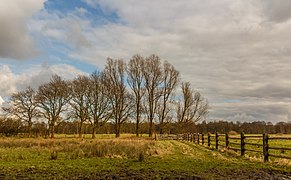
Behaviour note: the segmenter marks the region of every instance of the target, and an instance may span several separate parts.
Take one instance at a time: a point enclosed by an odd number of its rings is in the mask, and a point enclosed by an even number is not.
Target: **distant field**
[[[278,164],[270,163],[263,163],[236,156],[231,153],[214,151],[189,142],[169,140],[167,141],[154,141],[147,138],[133,138],[132,135],[123,135],[120,139],[111,138],[113,135],[99,135],[98,138],[93,140],[88,138],[79,139],[70,137],[53,139],[31,138],[0,138],[0,179],[23,179],[28,178],[40,179],[57,179],[80,178],[96,179],[101,178],[115,178],[117,177],[121,179],[136,178],[143,179],[186,178],[223,178],[227,177],[230,179],[284,179],[291,179],[291,164],[287,162],[282,162]]]
[[[79,135],[77,134],[55,134],[55,138],[78,138]],[[96,139],[110,139],[115,138],[115,134],[96,134]],[[119,138],[123,138],[136,137],[136,135],[134,134],[121,134],[121,137]],[[83,133],[82,138],[87,139],[92,139],[92,134],[84,134]],[[138,136],[144,138],[148,137],[148,134],[141,134]]]

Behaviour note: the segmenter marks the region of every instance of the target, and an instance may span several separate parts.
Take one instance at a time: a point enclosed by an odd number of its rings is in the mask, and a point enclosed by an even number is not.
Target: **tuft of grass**
[[[58,156],[58,152],[57,151],[53,151],[51,152],[51,156],[50,160],[57,160]]]

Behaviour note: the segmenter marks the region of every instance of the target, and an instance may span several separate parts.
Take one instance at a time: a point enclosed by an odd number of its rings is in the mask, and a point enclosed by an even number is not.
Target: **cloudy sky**
[[[236,121],[254,121],[261,120],[275,122],[291,120],[291,0],[185,0],[181,1],[173,0],[57,0],[0,0],[0,103],[12,93],[29,85],[36,87],[49,79],[52,74],[56,73],[69,79],[79,74],[87,74],[92,72],[96,69],[103,69],[107,57],[126,60],[136,53],[145,56],[156,54],[173,64],[181,73],[184,80],[188,81],[208,99],[211,107],[208,119]]]

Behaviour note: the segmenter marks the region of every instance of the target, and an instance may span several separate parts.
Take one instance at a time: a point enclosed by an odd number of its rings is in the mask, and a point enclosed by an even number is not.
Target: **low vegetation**
[[[154,141],[148,138],[135,138],[128,135],[117,139],[111,138],[82,139],[72,138],[57,138],[53,139],[31,138],[4,138],[0,139],[0,179],[23,179],[27,178],[64,179],[70,178],[95,179],[101,178],[106,179],[120,178],[121,179],[135,178],[144,179],[149,178],[153,179],[176,178],[223,178],[227,177],[231,179],[283,179],[287,179],[291,177],[290,165],[286,164],[263,163],[236,156],[229,152],[224,152],[214,151],[191,142],[168,140],[170,141]]]

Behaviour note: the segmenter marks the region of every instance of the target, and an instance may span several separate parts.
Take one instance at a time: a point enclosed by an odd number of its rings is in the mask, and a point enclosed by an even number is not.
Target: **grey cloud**
[[[103,11],[116,12],[122,23],[109,22],[101,26],[93,26],[88,21],[73,15],[60,19],[49,15],[44,24],[45,29],[44,34],[49,37],[61,40],[72,46],[82,48],[75,48],[73,52],[69,52],[70,57],[88,62],[102,68],[107,57],[128,59],[134,54],[138,53],[144,56],[154,53],[174,64],[181,73],[184,80],[188,81],[208,99],[212,108],[209,118],[239,119],[275,121],[288,119],[289,109],[291,109],[290,97],[291,77],[291,64],[290,60],[291,54],[291,23],[289,14],[290,4],[289,0],[274,1],[270,0],[218,0],[197,1],[199,0],[177,1],[162,0],[158,1],[142,1],[126,0],[122,1],[114,0],[83,0],[93,7],[102,7]],[[240,100],[238,104],[225,104],[229,100]],[[65,24],[77,31],[73,33],[70,28],[59,29]],[[72,36],[77,38],[68,41]],[[274,102],[285,102],[279,105]],[[75,22],[75,25],[67,22]]]
[[[86,20],[78,16],[80,15],[80,9],[77,9],[71,13],[69,13],[64,16],[59,16],[59,12],[57,11],[52,14],[48,14],[50,13],[46,11],[39,12],[37,17],[30,21],[31,28],[30,29],[33,34],[38,37],[42,38],[47,43],[56,43],[65,44],[76,51],[85,48],[90,48],[91,44],[90,40],[85,36],[86,29],[90,26],[90,21]],[[81,12],[86,13],[82,9]]]
[[[0,57],[4,58],[23,59],[27,59],[35,56],[38,52],[35,47],[33,40],[29,35],[27,27],[27,21],[34,13],[42,8],[44,0],[35,1],[31,0],[23,0],[25,1],[17,0],[12,1],[10,0],[3,0],[0,5],[0,22],[1,26],[0,31]]]
[[[244,92],[242,94],[247,97],[250,96],[250,97],[265,98],[281,99],[290,98],[291,100],[291,84],[282,84],[274,83],[272,84],[268,84],[261,87]]]
[[[283,22],[289,20],[291,17],[291,10],[290,12],[291,6],[291,1],[289,0],[261,0],[261,1],[263,5],[265,16],[267,16],[270,21],[281,22]]]
[[[258,102],[248,103],[240,103],[220,104],[212,108],[214,109],[209,116],[209,119],[215,120],[219,120],[238,121],[243,121],[247,122],[254,121],[279,122],[286,122],[291,120],[289,115],[290,111],[291,105],[287,103],[281,103],[267,102],[263,103],[259,101]]]

